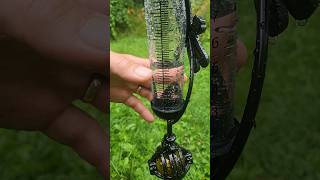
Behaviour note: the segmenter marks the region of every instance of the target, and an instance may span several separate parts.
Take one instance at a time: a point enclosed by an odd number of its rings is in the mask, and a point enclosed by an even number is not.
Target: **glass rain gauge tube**
[[[188,171],[192,162],[192,154],[179,145],[175,142],[176,138],[172,131],[172,127],[180,118],[186,109],[191,93],[193,81],[193,73],[199,72],[199,66],[206,67],[208,64],[208,57],[204,51],[198,40],[198,35],[205,31],[205,21],[195,15],[191,25],[191,20],[190,4],[189,0],[145,0],[145,16],[146,20],[150,63],[153,72],[152,87],[153,99],[151,103],[151,107],[156,115],[167,122],[167,132],[164,136],[161,145],[157,148],[155,153],[148,162],[151,174],[163,179],[182,179]],[[190,66],[189,88],[185,100],[183,91],[185,70],[184,65],[184,55],[187,49]]]
[[[211,73],[212,77],[211,84],[211,91],[214,98],[211,98],[212,116],[214,122],[211,131],[213,134],[213,148],[211,152],[213,152],[213,157],[220,156],[227,153],[231,147],[236,129],[236,121],[234,120],[233,109],[233,101],[235,81],[234,83],[236,68],[236,51],[237,47],[236,40],[237,42],[236,26],[237,20],[235,2],[226,3],[222,0],[217,0],[214,4],[214,22],[212,25],[213,37],[212,35]]]
[[[186,14],[184,4],[179,0],[147,0],[145,4],[146,9],[147,31],[148,32],[149,56],[151,67],[153,71],[153,79],[152,86],[153,96],[152,107],[160,118],[165,119],[167,118],[163,113],[179,111],[183,106],[183,102],[184,66],[185,39],[186,35]]]
[[[234,107],[233,102],[235,69],[236,71],[237,36],[236,29],[237,17],[235,13],[236,8],[234,0],[215,0],[212,5],[211,18],[213,19],[212,28],[213,33],[212,40],[212,48],[211,81],[211,92],[214,96],[211,100],[211,114],[213,126],[211,126],[211,153],[211,163],[213,166],[210,173],[212,179],[225,180],[234,167],[242,152],[252,129],[256,125],[255,120],[258,109],[263,87],[268,54],[269,37],[276,37],[285,31],[289,23],[289,14],[298,21],[306,21],[314,12],[317,9],[319,0],[254,0],[256,12],[256,45],[254,51],[254,58],[250,85],[246,103],[241,121],[237,121],[234,117],[233,112]]]

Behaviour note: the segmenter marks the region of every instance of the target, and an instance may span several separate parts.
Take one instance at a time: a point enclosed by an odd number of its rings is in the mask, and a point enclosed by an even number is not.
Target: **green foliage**
[[[207,4],[210,6],[210,2],[206,0],[190,0],[192,7],[193,11],[196,11],[200,9],[198,8],[204,7],[206,3]]]
[[[150,175],[147,162],[154,152],[156,148],[160,143],[163,136],[166,131],[165,121],[158,119],[152,124],[147,123],[132,110],[124,105],[118,104],[111,104],[111,143],[111,161],[110,165],[111,171],[111,179],[127,180],[134,179],[146,179],[154,180],[159,179]],[[210,104],[209,97],[210,93],[209,88],[210,70],[207,68],[196,75],[191,100],[186,112],[182,118],[173,128],[173,130],[177,137],[177,142],[184,147],[193,153],[194,163],[191,168],[185,179],[190,180],[208,180],[210,175],[210,130],[209,126],[210,122],[209,114]],[[133,33],[127,33],[116,40],[111,41],[111,49],[116,52],[127,53],[142,57],[147,57],[147,42],[144,24],[144,18],[134,24],[135,29],[139,29]],[[205,48],[209,53],[210,33],[208,29],[201,39]],[[209,22],[209,6],[206,6],[200,14]],[[144,104],[150,108],[150,103],[144,100]]]
[[[70,148],[61,144],[59,144],[45,136],[44,134],[37,132],[28,132],[0,129],[0,179],[3,180],[75,180],[103,180],[102,176],[97,171],[94,167],[83,160]],[[85,111],[89,112],[90,116],[95,117],[102,125],[106,127],[106,116],[90,105],[78,101],[74,104]]]
[[[29,179],[40,180],[56,180],[79,179],[83,180],[88,179],[96,179],[103,180],[93,167],[79,158],[77,154],[67,147],[57,143],[49,139],[40,133],[21,132],[17,132],[10,130],[2,130],[0,132],[0,151],[1,155],[0,168],[0,179],[11,180]]]
[[[132,27],[132,24],[136,24],[136,21],[135,23],[137,17],[131,17],[133,16],[137,16],[136,11],[134,15],[129,13],[131,9],[132,10],[139,10],[143,9],[144,4],[144,0],[110,0],[110,33],[112,38],[115,39],[117,38],[119,34],[126,32]],[[206,2],[208,6],[209,5],[209,1],[203,0],[191,0],[193,10],[198,11],[200,7],[203,7]],[[137,27],[133,27],[134,29]],[[130,32],[133,30],[129,30]]]
[[[305,27],[296,27],[292,18],[289,28],[279,37],[275,44],[270,45],[268,67],[262,99],[257,117],[257,128],[251,135],[242,155],[235,168],[230,175],[229,180],[271,179],[280,180],[320,179],[320,148],[319,144],[320,138],[320,124],[318,110],[320,106],[319,92],[320,88],[319,79],[319,68],[320,36],[317,35],[320,28],[320,10],[318,10]],[[149,176],[147,161],[160,141],[165,129],[164,123],[158,120],[153,124],[147,124],[132,111],[122,105],[112,104],[111,129],[111,165],[112,179],[157,179]],[[190,106],[182,121],[177,124],[174,129],[178,138],[178,142],[192,151],[196,159],[186,179],[206,179],[209,167],[208,139],[208,121],[204,121],[207,117],[200,115],[198,119],[193,118],[206,112],[208,107],[202,107],[207,102],[209,72],[203,70],[196,78],[195,86]],[[250,82],[253,55],[252,54],[255,44],[255,13],[252,1],[238,1],[238,8],[240,20],[238,27],[239,37],[247,45],[249,57],[247,65],[241,70],[236,79],[236,97],[235,107],[237,118],[241,117],[246,100],[247,92]],[[147,57],[146,45],[146,37],[141,32],[140,36],[128,36],[112,42],[111,49],[125,53],[130,53],[140,56]],[[194,8],[198,10],[202,9],[200,1],[194,3]],[[206,43],[210,37],[207,33],[200,38]],[[201,10],[198,15],[207,16]],[[145,101],[146,106],[150,104]]]
[[[289,27],[284,33],[279,36],[275,42],[270,44],[268,65],[262,99],[256,119],[257,123],[257,127],[252,133],[242,155],[235,168],[230,175],[229,180],[249,180],[254,179],[267,180],[271,179],[276,180],[299,180],[303,179],[308,180],[320,179],[320,132],[319,109],[320,105],[319,90],[320,92],[319,76],[320,60],[319,62],[320,48],[319,44],[320,40],[319,32],[320,26],[320,8],[308,21],[308,24],[303,27],[296,26],[295,22],[292,18]],[[254,4],[250,1],[238,1],[238,10],[240,19],[238,27],[239,36],[247,46],[249,54],[248,63],[238,75],[236,82],[236,113],[239,118],[242,113],[249,85],[253,56],[252,52],[255,45],[255,15]]]
[[[110,29],[111,35],[114,39],[117,36],[118,32],[122,32],[130,26],[128,10],[128,8],[133,6],[133,1],[131,0],[110,0]]]

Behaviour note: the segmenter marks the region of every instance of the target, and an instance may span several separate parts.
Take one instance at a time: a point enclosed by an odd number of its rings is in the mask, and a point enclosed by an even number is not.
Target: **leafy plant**
[[[132,4],[134,4],[132,0],[111,0],[110,3],[110,27],[111,37],[114,38],[117,36],[119,31],[123,31],[123,29],[125,29],[130,26],[129,16],[128,9],[134,5]]]
[[[156,176],[151,176],[149,170],[147,162],[159,144],[165,132],[166,126],[163,120],[157,119],[154,123],[149,124],[142,120],[134,111],[123,105],[111,103],[110,126],[110,148],[111,146],[110,163],[111,179],[127,180],[132,179],[140,179],[157,180]],[[185,114],[179,122],[174,127],[174,132],[177,137],[177,143],[189,150],[193,155],[194,163],[184,180],[205,180],[210,179],[210,126],[209,113],[210,105],[209,96],[210,92],[209,90],[210,68],[202,70],[197,76],[194,83],[194,90],[192,94],[192,99]],[[135,26],[130,29],[130,32],[120,36],[115,40],[111,40],[111,49],[117,52],[130,54],[142,57],[147,57],[148,53],[147,44],[147,40],[142,8],[136,4],[133,12],[136,16],[129,16],[129,21]],[[204,17],[209,22],[209,6],[205,3],[198,8],[197,14]],[[210,31],[208,30],[202,35],[203,45],[209,53],[210,37]],[[150,108],[150,102],[143,101],[146,106]]]

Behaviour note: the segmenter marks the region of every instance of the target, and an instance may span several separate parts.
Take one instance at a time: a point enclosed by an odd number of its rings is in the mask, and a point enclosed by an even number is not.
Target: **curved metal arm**
[[[260,0],[258,4],[257,17],[257,33],[256,48],[254,51],[255,58],[252,73],[252,78],[249,93],[247,98],[247,102],[239,129],[231,147],[230,152],[224,156],[213,159],[213,166],[215,166],[213,176],[214,179],[221,180],[225,179],[229,173],[230,173],[239,157],[244,147],[249,135],[251,130],[255,125],[255,118],[258,108],[262,91],[264,80],[267,59],[268,47],[268,10],[269,4],[268,0]]]
[[[200,70],[200,66],[204,68],[208,66],[209,62],[209,58],[203,48],[200,44],[197,38],[198,35],[204,32],[206,28],[205,21],[200,18],[196,16],[194,18],[191,25],[191,5],[189,0],[185,0],[186,9],[187,17],[186,16],[187,24],[187,32],[186,37],[187,35],[186,42],[187,50],[190,67],[189,83],[186,97],[183,109],[183,113],[185,111],[188,105],[192,91],[193,85],[194,73],[196,73]]]
[[[188,56],[190,67],[189,82],[188,89],[184,105],[183,110],[184,111],[185,111],[188,105],[192,91],[193,86],[194,70],[193,58],[194,58],[193,52],[191,48],[191,41],[189,37],[190,37],[191,21],[191,9],[189,0],[185,0],[186,12],[187,13],[186,16],[187,26],[186,43]]]
[[[288,11],[297,20],[308,19],[314,12],[318,6],[317,0],[308,0],[304,1],[300,0],[255,0],[255,2],[257,13],[257,23],[256,46],[254,53],[255,58],[252,73],[252,78],[245,108],[241,123],[239,124],[236,120],[237,128],[237,132],[231,146],[229,153],[225,155],[211,159],[211,163],[215,167],[211,169],[211,174],[213,175],[213,179],[224,180],[232,170],[236,162],[239,158],[242,152],[252,128],[255,127],[255,119],[258,109],[262,91],[264,81],[266,66],[268,51],[268,38],[276,36],[282,33],[287,28],[288,22]]]

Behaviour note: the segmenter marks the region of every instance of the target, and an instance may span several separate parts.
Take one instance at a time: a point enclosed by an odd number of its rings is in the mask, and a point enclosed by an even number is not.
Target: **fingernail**
[[[153,123],[155,119],[152,115],[152,118],[147,119],[148,124],[149,123]]]
[[[106,16],[102,14],[96,14],[87,20],[87,21],[81,29],[79,35],[83,42],[89,46],[90,46],[101,51],[107,51],[107,44],[108,40],[107,38],[109,33],[108,30],[108,21],[107,16]]]
[[[134,71],[136,75],[137,75],[144,78],[148,78],[150,77],[151,79],[152,75],[152,70],[148,68],[142,66],[138,66]]]

